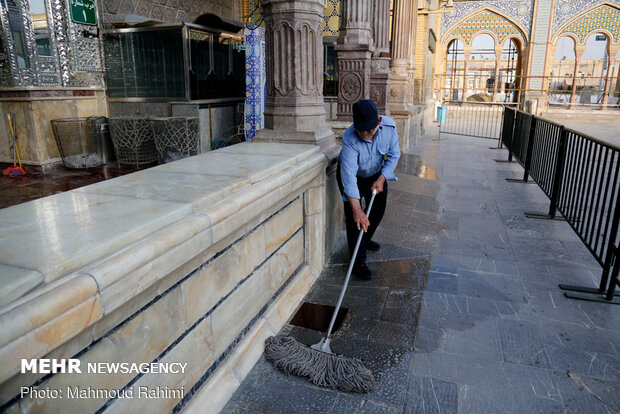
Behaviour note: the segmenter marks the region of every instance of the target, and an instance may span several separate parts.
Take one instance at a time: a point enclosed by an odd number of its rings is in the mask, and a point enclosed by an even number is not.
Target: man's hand
[[[362,228],[366,233],[370,224],[370,223],[366,215],[361,207],[360,200],[348,197],[350,205],[351,205],[353,213],[353,218],[357,226],[358,231]]]
[[[386,178],[382,175],[380,175],[378,179],[374,182],[371,188],[371,191],[376,189],[377,194],[381,193],[383,190],[383,186],[386,180]]]

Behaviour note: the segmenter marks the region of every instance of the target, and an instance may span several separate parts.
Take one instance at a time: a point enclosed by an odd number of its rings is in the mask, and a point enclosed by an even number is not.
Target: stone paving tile
[[[459,394],[459,413],[464,414],[494,413],[501,414],[525,413],[530,414],[565,414],[564,405],[559,401],[533,397],[523,398],[509,390],[498,390],[493,388],[464,385],[460,387]]]
[[[408,414],[456,414],[459,412],[458,407],[458,388],[456,384],[431,378],[423,377],[411,377],[407,391],[407,401],[403,413]]]
[[[423,315],[420,319],[414,348],[416,352],[431,353],[437,350],[443,353],[474,356],[484,359],[490,359],[503,362],[503,354],[501,348],[498,325],[498,321],[492,320],[481,322],[475,324],[458,322],[436,317],[427,316]]]
[[[335,338],[332,344],[332,350],[338,354],[356,357],[362,359],[375,376],[377,383],[375,389],[368,394],[364,394],[364,398],[371,401],[396,406],[402,410],[406,400],[407,381],[411,356],[410,348],[353,339],[347,337]]]
[[[537,326],[527,322],[506,320],[499,322],[499,333],[505,362],[529,365],[544,368],[550,368],[551,366]]]
[[[458,294],[459,290],[458,289],[459,285],[458,280],[458,275],[455,273],[439,271],[430,271],[428,277],[426,291],[430,291],[442,293]]]
[[[523,303],[527,303],[526,291],[522,280],[513,276],[508,276],[500,274],[486,273],[463,270],[459,270],[458,277],[458,291],[460,295],[504,301]]]
[[[491,319],[506,318],[512,319],[516,317],[516,311],[514,306],[509,302],[478,298],[426,291],[423,300],[421,314],[440,317],[454,321],[459,321],[467,323],[475,323]]]
[[[432,265],[431,270],[436,268],[463,269],[473,271],[519,276],[519,270],[515,261],[511,261],[510,258],[498,259],[489,259],[485,257],[475,257],[450,254],[441,254],[433,257],[431,263]]]
[[[612,355],[580,350],[557,346],[549,345],[545,345],[546,354],[548,355],[552,368],[556,370],[570,372],[583,376],[605,380],[620,382],[620,356],[616,355]]]
[[[550,344],[570,349],[615,355],[619,355],[620,349],[620,332],[617,328],[612,330],[595,328],[589,328],[581,325],[565,322],[554,321],[549,323],[541,323],[541,338],[545,344]]]
[[[567,414],[607,414],[620,412],[620,382],[605,381],[568,372],[558,376],[556,380],[560,388],[561,395]]]
[[[410,376],[430,377],[458,384],[460,388],[467,387],[474,387],[484,389],[491,389],[520,396],[524,400],[535,399],[544,399],[561,402],[561,398],[557,379],[567,374],[536,367],[515,364],[464,355],[455,355],[436,351],[429,354],[415,353],[412,359]]]
[[[241,407],[260,413],[278,414],[303,413],[328,413],[332,411],[338,397],[338,394],[319,388],[297,384],[288,380],[283,376],[279,378],[264,377],[246,392],[237,404]]]

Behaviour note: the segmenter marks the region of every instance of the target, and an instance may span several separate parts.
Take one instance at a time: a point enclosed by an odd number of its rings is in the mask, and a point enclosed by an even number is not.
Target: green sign
[[[95,5],[95,0],[69,0],[71,15],[71,20],[76,23],[88,25],[97,25],[97,19]]]

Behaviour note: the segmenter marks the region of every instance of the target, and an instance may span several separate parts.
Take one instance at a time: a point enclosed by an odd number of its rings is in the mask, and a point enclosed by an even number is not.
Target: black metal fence
[[[620,148],[552,122],[521,111],[505,108],[501,141],[509,149],[509,160],[513,157],[524,167],[523,181],[527,182],[529,176],[535,181],[550,199],[549,213],[545,215],[527,215],[533,217],[555,218],[558,210],[604,269],[598,289],[567,285],[560,285],[568,297],[620,304],[620,300],[614,298],[616,286],[620,286],[620,260],[616,260],[620,252],[619,228],[620,218],[620,195],[619,168]]]
[[[444,102],[442,108],[446,111],[445,120],[440,120],[440,133],[446,133],[493,139],[497,139],[502,128],[503,104],[493,103],[459,102]]]

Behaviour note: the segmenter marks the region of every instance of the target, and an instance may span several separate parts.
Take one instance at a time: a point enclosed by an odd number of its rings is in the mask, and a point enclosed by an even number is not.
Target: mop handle
[[[355,261],[364,232],[363,228],[361,228],[357,241],[347,273],[343,287],[341,291],[340,296],[331,320],[327,334],[326,339],[329,339],[338,313],[340,309],[349,281]],[[377,193],[375,188],[372,193],[371,199],[367,209],[366,215],[369,216],[376,195]]]

